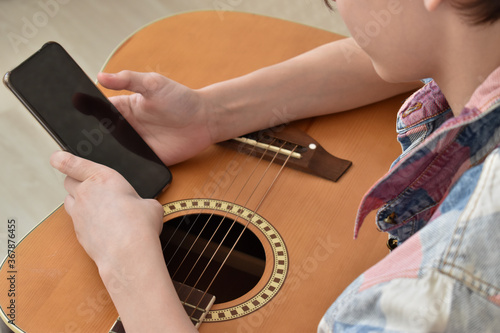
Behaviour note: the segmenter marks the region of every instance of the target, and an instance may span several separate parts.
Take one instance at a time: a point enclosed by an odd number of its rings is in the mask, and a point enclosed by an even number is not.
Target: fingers
[[[76,180],[82,182],[96,173],[106,167],[88,160],[78,157],[67,152],[59,151],[52,154],[50,161],[51,165],[59,171]]]
[[[116,90],[121,90],[126,89],[126,81],[119,77],[117,74],[113,73],[105,73],[102,72],[98,73],[97,78],[100,84],[106,88]]]
[[[73,216],[73,209],[75,202],[75,200],[73,196],[69,195],[67,195],[64,201],[64,207],[67,213],[71,216]]]
[[[163,78],[161,75],[154,73],[142,73],[130,71],[122,71],[116,74],[102,73],[98,73],[98,81],[106,88],[116,90],[127,90],[141,94],[146,97],[156,92],[160,89]]]
[[[75,179],[69,176],[67,176],[64,181],[64,187],[67,192],[74,197],[77,186],[82,183],[82,182]]]

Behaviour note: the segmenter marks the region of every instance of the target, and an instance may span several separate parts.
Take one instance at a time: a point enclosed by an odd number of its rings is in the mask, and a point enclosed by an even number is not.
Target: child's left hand
[[[51,165],[67,176],[64,182],[65,189],[69,192],[63,204],[67,212],[72,217],[77,238],[88,254],[96,263],[98,267],[111,264],[115,265],[122,260],[127,260],[127,252],[136,250],[146,244],[157,247],[159,234],[162,228],[163,209],[157,200],[149,199],[142,199],[128,182],[115,170],[65,152],[56,152],[51,157]]]

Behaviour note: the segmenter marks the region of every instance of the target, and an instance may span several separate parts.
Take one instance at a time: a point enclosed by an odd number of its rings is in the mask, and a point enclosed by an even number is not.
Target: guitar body
[[[357,240],[353,240],[354,221],[358,204],[369,187],[387,171],[400,149],[394,135],[395,115],[405,96],[401,96],[349,112],[300,121],[290,125],[303,131],[320,143],[329,153],[352,162],[352,166],[336,182],[266,161],[217,145],[211,147],[193,159],[172,167],[173,183],[158,199],[164,205],[166,225],[187,216],[193,225],[198,217],[215,215],[248,230],[253,241],[233,261],[234,271],[249,271],[258,266],[259,274],[250,285],[216,302],[199,328],[201,332],[314,332],[326,309],[356,277],[387,254],[386,235],[376,230],[375,225],[367,223]],[[284,60],[340,37],[332,33],[293,23],[256,15],[228,12],[221,13],[208,11],[183,14],[160,20],[140,30],[118,48],[103,70],[111,72],[127,69],[138,71],[156,71],[190,87],[196,88],[241,75]],[[70,218],[62,205],[34,229],[16,248],[14,270],[5,261],[1,269],[0,290],[0,304],[4,321],[12,320],[12,299],[15,304],[13,330],[29,332],[109,332],[118,315],[99,277],[96,267],[77,241]],[[273,111],[278,121],[286,121],[287,103],[277,106]],[[246,279],[228,272],[221,284],[227,286]],[[14,274],[15,298],[7,295],[12,283],[7,277]],[[174,254],[166,251],[167,263]],[[260,255],[252,255],[255,248],[260,248]]]

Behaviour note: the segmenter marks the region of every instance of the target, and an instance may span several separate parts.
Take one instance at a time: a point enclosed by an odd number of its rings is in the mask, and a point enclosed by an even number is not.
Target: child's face
[[[336,0],[338,9],[351,33],[359,45],[370,56],[379,75],[386,80],[393,82],[413,81],[430,76],[432,72],[431,63],[436,54],[438,44],[437,39],[438,37],[434,35],[435,15],[431,17],[424,5],[424,0]]]

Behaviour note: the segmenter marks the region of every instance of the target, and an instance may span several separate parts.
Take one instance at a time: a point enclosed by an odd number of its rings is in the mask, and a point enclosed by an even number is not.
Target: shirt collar
[[[361,202],[355,224],[354,236],[356,238],[364,220],[370,212],[381,207],[387,202],[395,198],[408,188],[429,165],[436,156],[456,138],[461,129],[483,117],[500,104],[500,66],[489,75],[487,79],[477,88],[459,116],[449,119],[431,134],[427,139],[405,156],[367,192]],[[404,116],[408,117],[408,125],[417,123],[433,114],[441,112],[448,107],[443,95],[435,83],[431,82],[415,93],[407,100],[398,113],[399,120]],[[456,160],[457,165],[465,162]],[[466,171],[462,167],[460,172]],[[455,180],[458,175],[454,175]]]

